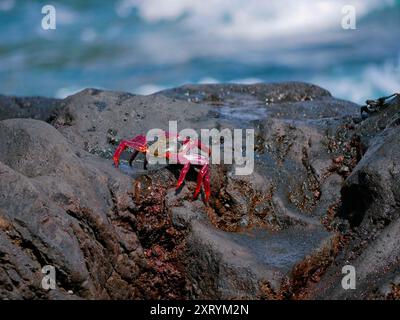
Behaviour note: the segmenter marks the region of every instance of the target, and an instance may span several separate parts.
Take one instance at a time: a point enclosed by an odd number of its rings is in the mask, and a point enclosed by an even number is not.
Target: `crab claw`
[[[115,166],[118,167],[119,165],[119,160],[121,155],[124,150],[128,147],[140,152],[145,153],[146,153],[148,148],[147,145],[147,141],[145,136],[141,135],[140,135],[130,140],[122,140],[115,151],[113,157],[113,161]]]

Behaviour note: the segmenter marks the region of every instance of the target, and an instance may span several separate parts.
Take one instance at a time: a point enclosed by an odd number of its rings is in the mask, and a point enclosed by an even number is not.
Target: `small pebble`
[[[342,173],[346,173],[350,171],[349,167],[345,166],[342,166],[339,171]]]

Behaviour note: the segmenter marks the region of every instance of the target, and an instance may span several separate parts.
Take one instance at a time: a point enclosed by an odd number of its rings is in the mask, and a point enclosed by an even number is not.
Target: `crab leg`
[[[208,202],[210,195],[211,192],[210,187],[210,170],[208,166],[208,169],[204,177],[204,182],[203,182],[205,193],[205,202]]]
[[[208,171],[208,164],[205,164],[201,169],[198,174],[197,184],[196,189],[194,195],[195,200],[197,198],[199,193],[201,189],[202,182],[204,177]]]
[[[129,160],[129,164],[132,168],[132,163],[135,159],[139,153],[138,149],[137,151],[136,149],[135,151],[131,156]],[[144,169],[147,170],[147,166],[148,162],[146,155],[146,152],[145,154],[144,165]]]
[[[132,163],[138,154],[139,152],[140,151],[136,150],[135,151],[131,156],[129,160],[129,166],[132,166]]]
[[[190,162],[187,162],[183,167],[181,171],[180,176],[179,176],[176,188],[177,190],[180,187],[184,180],[186,175],[189,170],[190,166]]]

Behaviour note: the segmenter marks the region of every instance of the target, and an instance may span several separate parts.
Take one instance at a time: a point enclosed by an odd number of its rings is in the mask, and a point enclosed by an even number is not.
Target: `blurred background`
[[[367,99],[400,91],[400,0],[245,0],[120,0],[116,1],[86,0],[65,0],[45,1],[23,0],[0,0],[0,93],[12,95],[39,95],[62,98],[87,87],[101,88],[145,94],[187,83],[210,83],[229,82],[246,83],[297,80],[315,83],[330,90],[333,95],[360,103]],[[42,30],[42,6],[47,4],[54,5],[57,11],[57,30]],[[352,4],[356,10],[356,30],[342,29],[342,7]]]

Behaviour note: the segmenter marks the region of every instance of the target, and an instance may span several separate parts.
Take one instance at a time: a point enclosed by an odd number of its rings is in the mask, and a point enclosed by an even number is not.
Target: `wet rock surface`
[[[391,105],[361,122],[358,105],[333,98],[328,91],[313,85],[300,83],[245,85],[189,85],[146,96],[88,89],[49,106],[32,97],[29,113],[16,113],[13,100],[4,96],[0,101],[0,144],[0,298],[95,299],[149,299],[223,298],[228,299],[399,298],[399,212],[400,206],[399,173],[400,167],[399,132],[400,102],[396,100]],[[255,165],[252,175],[235,175],[236,164],[211,165],[211,196],[209,204],[192,198],[196,183],[197,169],[191,169],[182,188],[176,193],[175,188],[180,169],[179,165],[151,165],[143,171],[143,157],[138,157],[132,168],[127,165],[127,151],[119,169],[113,168],[111,157],[119,141],[158,128],[167,130],[170,120],[177,121],[178,129],[255,129]],[[352,264],[358,271],[356,290],[344,290],[341,285],[342,266]],[[56,269],[57,289],[48,291],[42,289],[41,267],[52,264]]]

